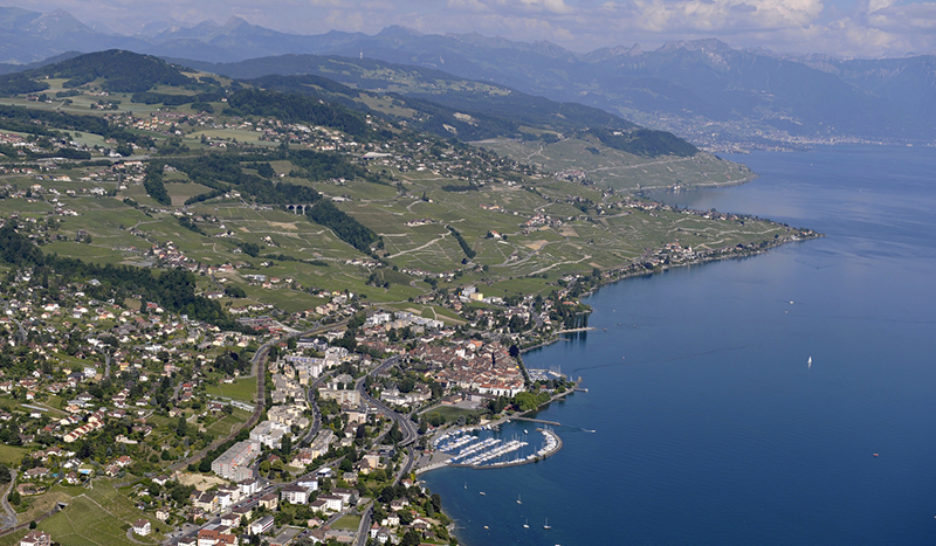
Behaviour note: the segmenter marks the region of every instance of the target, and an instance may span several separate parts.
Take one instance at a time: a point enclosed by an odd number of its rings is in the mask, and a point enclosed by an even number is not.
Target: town
[[[606,283],[712,260],[746,256],[818,234],[745,215],[681,209],[593,183],[569,171],[551,172],[452,138],[410,128],[426,120],[353,111],[313,97],[222,84],[209,73],[189,73],[147,56],[133,59],[153,73],[167,73],[181,95],[117,90],[106,78],[72,85],[51,73],[33,90],[16,88],[0,111],[0,350],[0,545],[90,542],[102,544],[457,544],[453,522],[419,476],[442,466],[493,468],[537,462],[561,449],[562,438],[544,422],[515,440],[495,436],[507,419],[532,419],[539,408],[585,388],[559,369],[527,368],[523,352],[590,330],[584,298]],[[90,57],[110,69],[126,52],[104,52]],[[458,113],[455,121],[476,124],[476,118]]]

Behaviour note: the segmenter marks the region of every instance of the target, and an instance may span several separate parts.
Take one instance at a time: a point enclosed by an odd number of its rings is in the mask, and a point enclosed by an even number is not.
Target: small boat
[[[550,524],[549,526],[548,519],[547,517],[543,526],[544,531],[545,530],[549,530],[552,528]]]
[[[813,361],[811,355],[808,357],[807,364],[808,369],[812,369],[811,368]]]
[[[526,434],[528,434],[528,430],[527,429],[523,429],[523,433]]]
[[[529,520],[525,520],[524,524],[522,525],[524,529],[529,529],[530,527],[528,521]],[[936,516],[933,517],[936,518]]]
[[[517,504],[522,504],[522,500],[520,494],[518,494],[516,501]]]
[[[479,494],[482,496],[486,496],[486,492],[482,491],[479,491]]]
[[[488,530],[489,530],[489,526],[488,525],[485,525],[484,524],[483,529]]]
[[[464,485],[464,489],[466,490],[468,489],[467,484],[467,482],[465,482]]]
[[[879,453],[876,452],[871,455],[874,457],[879,457]]]

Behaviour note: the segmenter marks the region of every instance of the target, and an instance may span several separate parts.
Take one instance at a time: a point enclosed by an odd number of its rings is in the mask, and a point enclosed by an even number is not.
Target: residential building
[[[274,517],[267,515],[249,524],[248,529],[248,533],[251,535],[257,535],[265,533],[272,529],[274,524]]]
[[[213,472],[220,477],[237,482],[254,478],[254,472],[250,465],[259,455],[261,450],[260,443],[253,441],[241,441],[232,446],[216,459],[212,463],[211,467]]]
[[[132,526],[133,533],[142,536],[146,536],[150,534],[152,530],[151,523],[147,520],[142,518],[135,521]]]
[[[310,491],[308,488],[297,485],[287,485],[281,489],[281,499],[285,502],[292,504],[307,504],[308,502]]]
[[[19,545],[22,546],[51,546],[51,535],[43,531],[36,530],[32,530],[20,540]]]
[[[278,422],[266,420],[260,423],[250,431],[250,439],[266,446],[272,449],[278,449],[281,445],[282,439],[289,431],[289,426]]]

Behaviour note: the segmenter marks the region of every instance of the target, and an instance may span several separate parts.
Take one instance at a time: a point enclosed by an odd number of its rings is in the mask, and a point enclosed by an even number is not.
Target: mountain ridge
[[[374,35],[335,31],[317,35],[289,34],[261,27],[238,18],[223,23],[167,26],[154,35],[121,36],[100,34],[84,24],[69,36],[42,35],[27,25],[17,32],[2,21],[32,21],[41,15],[24,9],[0,10],[0,59],[32,60],[74,49],[104,49],[117,47],[172,58],[196,58],[201,61],[224,62],[290,53],[376,58],[387,62],[439,69],[467,79],[493,82],[524,92],[562,102],[577,102],[602,109],[646,126],[667,130],[711,148],[723,143],[741,143],[748,146],[842,141],[933,142],[936,138],[936,57],[926,55],[893,59],[852,60],[812,57],[806,60],[760,50],[740,50],[714,39],[671,42],[650,51],[637,46],[606,48],[579,54],[548,42],[525,43],[473,34],[424,34],[401,27],[389,27]],[[58,25],[75,25],[71,18],[60,16]]]

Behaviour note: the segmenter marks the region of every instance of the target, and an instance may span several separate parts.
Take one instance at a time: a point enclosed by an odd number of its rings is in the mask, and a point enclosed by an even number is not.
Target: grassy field
[[[27,449],[3,444],[5,445],[0,445],[0,462],[12,466],[18,466],[23,457],[29,450]]]
[[[235,408],[231,414],[222,417],[207,427],[207,431],[217,437],[224,436],[229,434],[234,431],[250,417],[250,413],[244,410]]]
[[[232,383],[222,383],[218,385],[208,385],[206,389],[208,394],[241,401],[251,402],[255,399],[257,391],[257,382],[256,377],[243,377],[237,379]]]
[[[158,544],[167,527],[153,518],[136,509],[131,499],[124,492],[116,490],[110,480],[95,479],[93,488],[65,487],[57,486],[43,497],[51,501],[43,507],[43,511],[50,509],[55,502],[65,502],[69,505],[63,510],[39,523],[38,528],[50,533],[54,541],[61,544],[76,545],[127,545],[135,543],[127,538],[127,530],[132,522],[140,518],[150,519],[155,533],[147,537],[134,537],[136,543],[151,544]],[[15,545],[24,532],[0,538],[0,546]],[[21,516],[21,520],[29,520]]]
[[[341,530],[356,531],[360,525],[361,517],[353,514],[348,514],[338,519],[332,526],[333,529]]]
[[[447,422],[452,422],[461,417],[467,417],[471,415],[480,415],[486,412],[483,410],[473,410],[447,406],[440,406],[421,415],[427,418],[437,415],[439,416]]]

